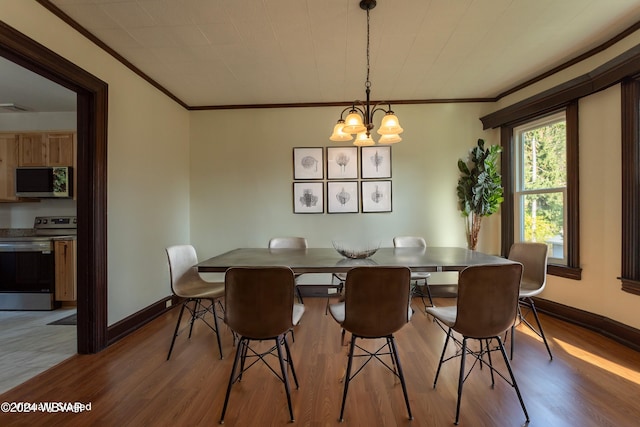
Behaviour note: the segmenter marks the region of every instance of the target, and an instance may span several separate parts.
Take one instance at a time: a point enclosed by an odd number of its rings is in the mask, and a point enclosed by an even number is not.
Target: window
[[[514,241],[529,241],[545,243],[549,246],[549,263],[567,265],[567,252],[564,240],[566,225],[567,178],[566,174],[567,162],[567,133],[565,111],[551,115],[514,128],[514,167],[515,177],[514,200]]]
[[[550,245],[548,274],[579,280],[581,276],[580,260],[579,215],[578,112],[578,102],[576,100],[564,104],[563,108],[544,112],[512,124],[502,124],[501,129],[501,142],[503,149],[501,165],[505,199],[501,208],[502,228],[502,254],[507,255],[512,242],[531,240],[542,241]],[[548,158],[555,152],[556,159]],[[564,133],[564,139],[558,136]]]

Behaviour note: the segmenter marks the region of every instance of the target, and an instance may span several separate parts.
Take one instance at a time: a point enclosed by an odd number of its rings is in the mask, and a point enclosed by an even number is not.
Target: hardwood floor
[[[230,332],[225,328],[222,332],[224,359],[220,361],[214,335],[202,324],[196,326],[189,342],[184,335],[179,336],[170,362],[165,360],[178,310],[166,314],[98,354],[75,356],[0,396],[0,402],[79,402],[91,404],[91,410],[80,413],[0,413],[0,426],[144,426],[217,425],[219,418],[235,350]],[[550,362],[543,344],[519,329],[512,365],[531,419],[530,426],[636,426],[640,415],[640,354],[593,332],[541,315],[555,357]],[[400,384],[386,368],[378,363],[370,363],[351,384],[345,410],[345,426],[450,426],[454,421],[459,358],[444,365],[436,389],[432,385],[445,334],[429,317],[419,310],[409,324],[396,334],[399,352],[406,379],[414,420],[408,420]],[[337,426],[342,394],[341,378],[346,368],[347,346],[340,346],[340,329],[330,316],[324,316],[325,298],[305,298],[306,311],[301,324],[295,330],[295,342],[290,345],[301,388],[291,388],[297,426]],[[265,366],[255,365],[232,390],[224,425],[247,426],[289,425],[288,410],[283,386]],[[516,426],[525,424],[525,418],[513,389],[497,377],[495,389],[490,387],[489,370],[476,367],[466,381],[462,398],[460,426]],[[453,299],[436,299],[436,305],[452,304]],[[423,306],[417,298],[412,305],[418,310]],[[505,366],[495,357],[494,364],[500,368]]]

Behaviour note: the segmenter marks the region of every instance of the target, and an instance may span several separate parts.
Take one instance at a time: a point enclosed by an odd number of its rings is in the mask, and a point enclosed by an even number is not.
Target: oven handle
[[[20,242],[0,243],[0,252],[41,252],[44,254],[48,254],[52,252],[52,245],[50,241],[38,242]]]

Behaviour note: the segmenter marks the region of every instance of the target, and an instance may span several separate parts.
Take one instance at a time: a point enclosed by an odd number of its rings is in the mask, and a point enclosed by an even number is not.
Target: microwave
[[[15,179],[16,197],[22,197],[45,198],[68,198],[72,197],[72,167],[59,167],[16,167]]]

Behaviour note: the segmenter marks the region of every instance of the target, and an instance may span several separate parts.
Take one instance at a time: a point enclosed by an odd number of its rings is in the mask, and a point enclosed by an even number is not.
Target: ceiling
[[[366,14],[354,0],[50,0],[55,6],[189,107],[212,106],[346,102],[364,98],[364,83],[366,75]],[[640,21],[640,1],[634,0],[380,0],[370,14],[371,42],[371,95],[373,100],[420,100],[493,98],[604,43]],[[18,91],[18,84],[4,82],[6,61],[0,61],[0,103],[15,102],[37,109],[54,107],[45,103],[49,90],[32,83],[27,73],[20,71],[20,86],[25,90],[6,100],[7,87]],[[51,94],[64,105],[61,94],[59,85]]]

